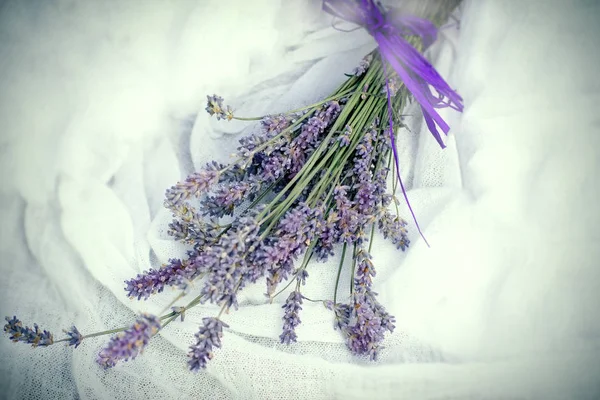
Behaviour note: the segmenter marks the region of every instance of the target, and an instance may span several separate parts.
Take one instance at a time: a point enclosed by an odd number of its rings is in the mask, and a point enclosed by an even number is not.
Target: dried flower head
[[[69,346],[73,346],[76,348],[80,345],[83,339],[83,337],[76,327],[74,325],[68,330],[69,331],[65,330],[64,331],[67,335],[69,337],[68,344]]]
[[[299,311],[303,309],[301,306],[303,297],[299,291],[292,291],[285,303],[282,307],[285,310],[283,319],[284,323],[283,328],[283,332],[280,336],[281,343],[288,344],[297,340],[297,336],[294,329],[302,322],[299,318]]]
[[[223,98],[216,95],[210,96],[207,95],[207,103],[206,110],[211,116],[216,115],[218,120],[225,117],[223,109]]]
[[[357,67],[353,70],[353,74],[358,77],[362,76],[367,70],[369,68],[370,64],[373,60],[373,55],[369,54],[362,59]]]
[[[356,355],[364,355],[369,356],[371,360],[376,360],[380,346],[384,338],[385,331],[393,332],[394,327],[394,319],[376,299],[376,293],[372,292],[369,288],[360,284],[357,279],[354,291],[349,304],[337,304],[333,306],[335,315],[335,322],[334,327],[342,332],[346,340],[347,346],[352,353]]]
[[[97,358],[97,363],[106,369],[114,367],[119,360],[127,361],[136,357],[147,345],[151,337],[155,335],[160,330],[161,326],[160,320],[156,317],[148,314],[142,314],[132,326],[127,330],[112,337],[107,346],[100,351]]]
[[[5,317],[7,323],[4,327],[4,331],[11,335],[10,338],[13,342],[21,342],[30,344],[34,347],[41,346],[47,346],[54,343],[52,334],[45,330],[41,331],[38,325],[34,323],[34,328],[27,327],[23,327],[22,322],[13,315],[13,318]]]
[[[229,326],[217,318],[203,318],[203,324],[195,335],[196,339],[197,339],[196,344],[190,347],[188,365],[191,371],[195,371],[206,368],[207,361],[213,358],[213,349],[221,347],[221,340],[223,327],[228,328]]]

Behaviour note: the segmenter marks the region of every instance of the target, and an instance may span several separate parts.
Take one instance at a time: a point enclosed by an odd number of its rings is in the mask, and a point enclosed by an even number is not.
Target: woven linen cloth
[[[471,1],[462,5],[427,54],[443,77],[465,98],[465,112],[440,111],[452,129],[443,152],[428,132],[415,105],[404,111],[409,129],[399,131],[397,145],[409,198],[431,247],[421,241],[405,207],[401,211],[409,223],[411,246],[405,254],[376,234],[373,255],[378,273],[374,284],[381,302],[396,318],[397,330],[386,338],[378,363],[352,357],[334,327],[331,313],[318,303],[304,302],[297,344],[279,345],[284,294],[265,305],[263,283],[242,291],[239,310],[223,318],[230,326],[206,371],[189,373],[185,357],[202,317],[215,315],[217,308],[207,304],[188,311],[184,322],[173,322],[135,359],[104,372],[94,358],[109,337],[86,339],[76,350],[59,345],[36,349],[0,340],[0,397],[11,399],[507,399],[599,399],[600,320],[596,317],[600,294],[598,185],[600,134],[595,108],[600,98],[597,1]],[[159,313],[177,293],[168,290],[145,301],[127,299],[123,281],[184,252],[165,232],[171,215],[161,206],[165,189],[211,159],[227,162],[241,135],[258,128],[256,123],[212,121],[203,109],[207,94],[219,93],[243,117],[286,111],[325,98],[375,45],[366,31],[341,32],[331,27],[331,17],[321,12],[319,1],[124,1],[84,2],[51,0],[0,3],[0,169],[2,173],[0,212],[0,312],[52,331],[57,339],[74,323],[83,334],[129,325],[140,311]],[[332,298],[337,261],[310,264],[305,295],[312,299]],[[348,279],[340,284],[340,293],[348,293]]]

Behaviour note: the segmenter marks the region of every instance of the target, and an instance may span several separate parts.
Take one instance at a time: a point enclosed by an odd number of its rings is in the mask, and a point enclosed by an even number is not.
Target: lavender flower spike
[[[157,333],[161,326],[160,321],[157,317],[147,314],[142,314],[133,326],[124,332],[113,337],[105,348],[100,351],[97,358],[97,363],[106,369],[114,367],[118,361],[122,360],[126,361],[130,359],[134,359],[145,347],[148,343],[151,337]]]
[[[73,325],[70,330],[66,331],[67,330],[63,331],[69,336],[69,340],[68,344],[69,346],[73,346],[76,348],[80,345],[83,339],[83,335],[79,332],[77,328]]]
[[[191,371],[195,371],[206,368],[207,361],[213,358],[213,348],[220,348],[223,327],[230,327],[217,318],[203,318],[203,324],[195,336],[197,340],[196,344],[190,347],[188,365]]]
[[[394,217],[387,209],[380,219],[378,223],[379,228],[385,238],[390,240],[396,245],[397,249],[406,250],[410,243],[410,241],[407,236],[406,221],[399,217]]]
[[[302,302],[302,296],[299,291],[291,292],[286,302],[282,307],[285,311],[284,318],[283,332],[280,336],[280,342],[288,345],[292,342],[296,342],[297,338],[295,331],[295,329],[301,322],[298,316],[299,312],[302,308],[301,306]]]
[[[211,116],[216,114],[217,120],[224,119],[225,115],[223,103],[223,98],[216,95],[210,96],[207,95],[207,106],[205,109]]]
[[[22,322],[13,315],[13,318],[5,317],[7,323],[4,327],[4,331],[11,335],[10,338],[13,342],[22,342],[30,344],[34,347],[41,346],[47,346],[54,343],[52,334],[45,330],[40,332],[38,325],[34,323],[34,328],[26,327],[22,327]]]
[[[223,104],[223,98],[216,95],[211,96],[207,96],[207,106],[205,109],[211,116],[216,115],[217,120],[225,119],[229,121],[234,118],[232,109],[229,105],[225,106]]]
[[[190,175],[183,182],[179,182],[166,191],[164,206],[173,210],[176,210],[178,206],[180,206],[188,199],[193,196],[198,197],[219,181],[219,171],[212,168],[207,168]]]
[[[372,61],[373,57],[370,53],[362,59],[357,67],[353,70],[353,74],[358,77],[362,76],[368,69]]]
[[[138,274],[135,278],[125,281],[126,286],[125,290],[130,298],[134,298],[147,300],[150,295],[162,292],[166,286],[179,286],[182,280],[193,276],[196,271],[195,265],[188,260],[170,259],[169,262],[158,269],[150,269],[142,274]]]

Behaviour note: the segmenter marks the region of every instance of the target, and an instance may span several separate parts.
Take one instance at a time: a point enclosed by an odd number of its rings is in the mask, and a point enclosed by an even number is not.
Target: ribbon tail
[[[448,84],[425,57],[401,37],[392,37],[384,36],[388,41],[389,48],[393,49],[397,49],[401,56],[395,55],[405,64],[408,69],[421,78],[424,88],[424,92],[430,99],[430,101],[434,107],[439,108],[449,107],[459,111],[463,111],[462,97],[448,85]],[[430,87],[433,87],[437,93],[437,99],[431,92]]]
[[[421,107],[424,119],[429,130],[432,134],[442,149],[446,148],[446,146],[441,137],[433,120],[422,107]]]
[[[402,181],[400,172],[399,159],[396,148],[394,131],[393,118],[392,104],[390,91],[389,86],[389,82],[386,76],[387,109],[388,110],[389,126],[389,131],[392,151],[394,159],[396,174],[397,179],[399,183],[405,200],[411,214],[416,227],[420,235],[428,247],[430,246],[422,231],[418,222],[415,214],[411,206],[404,186]],[[387,75],[386,66],[383,62],[384,75]]]
[[[386,37],[380,33],[377,33],[375,37],[380,48],[381,53],[385,60],[389,62],[401,79],[409,91],[410,91],[422,108],[442,131],[446,134],[449,132],[450,128],[448,125],[429,102],[422,88],[404,68],[398,60],[398,58],[402,58],[390,44]],[[407,42],[405,46],[410,46]]]

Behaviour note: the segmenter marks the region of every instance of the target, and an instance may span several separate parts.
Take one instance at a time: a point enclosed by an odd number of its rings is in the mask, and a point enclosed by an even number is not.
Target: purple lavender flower
[[[213,348],[221,348],[221,340],[223,327],[228,328],[229,326],[217,318],[203,318],[203,324],[195,335],[197,340],[196,344],[190,347],[188,365],[191,371],[195,371],[206,368],[207,361],[213,358]]]
[[[375,211],[377,199],[375,195],[376,189],[375,185],[372,183],[370,178],[366,178],[365,180],[360,181],[357,185],[357,191],[355,196],[355,200],[357,211],[364,216],[372,215]]]
[[[347,346],[355,355],[368,355],[372,361],[377,358],[379,347],[386,331],[392,332],[394,328],[393,324],[394,320],[385,310],[383,306],[375,299],[375,293],[370,290],[367,286],[363,285],[357,280],[355,283],[355,289],[350,304],[344,305],[337,305],[333,308],[336,315],[336,322],[335,327],[341,330],[345,337]]]
[[[285,156],[289,161],[290,166],[289,169],[291,175],[295,175],[301,170],[305,163],[313,148],[308,149],[302,147],[296,143],[294,143],[287,148],[286,147]]]
[[[353,170],[358,181],[362,181],[370,179],[370,173],[373,151],[373,139],[376,134],[374,131],[370,130],[364,134],[355,151],[354,167]]]
[[[212,169],[205,169],[192,174],[186,178],[183,182],[179,182],[166,191],[166,199],[164,205],[168,208],[174,210],[186,200],[193,196],[197,197],[208,190],[213,185],[219,181],[219,171]]]
[[[361,248],[357,253],[356,258],[356,282],[361,286],[370,288],[372,285],[372,279],[376,274],[374,266],[372,261],[372,257],[365,249]]]
[[[375,314],[379,316],[379,323],[382,329],[389,331],[391,333],[395,330],[395,317],[388,313],[382,305],[377,301],[372,301],[373,305]],[[374,292],[368,292],[368,294],[374,298],[375,294]]]
[[[158,269],[150,269],[142,274],[138,274],[135,278],[125,281],[126,285],[125,290],[130,298],[137,297],[138,301],[142,298],[146,299],[153,294],[162,292],[166,286],[180,286],[183,281],[191,280],[200,273],[202,272],[202,263],[190,260],[169,259],[169,262]]]
[[[202,219],[201,215],[190,208],[188,208],[177,215],[178,218],[173,220],[169,225],[167,233],[175,239],[194,246],[197,248],[201,248],[215,241],[221,230],[217,220],[213,219],[206,221]]]
[[[335,245],[338,241],[340,236],[337,226],[339,220],[338,213],[332,210],[327,217],[327,220],[323,223],[322,232],[315,246],[314,250],[318,260],[321,261],[326,261],[329,256],[333,256],[335,254],[333,250]]]
[[[211,96],[207,96],[207,105],[206,110],[211,116],[216,114],[217,120],[226,119],[230,120],[232,118],[228,118],[229,113],[232,117],[230,106],[227,106],[227,110],[224,110],[223,102],[223,98],[216,95]]]
[[[222,118],[226,119],[229,121],[231,121],[234,117],[232,108],[228,105],[227,105],[224,111],[223,116]]]
[[[295,291],[290,293],[285,303],[282,307],[285,311],[283,319],[284,321],[283,332],[280,336],[280,342],[288,345],[292,342],[296,342],[297,338],[295,331],[295,329],[301,322],[298,316],[299,312],[302,308],[301,306],[303,297],[299,291]]]
[[[285,172],[290,168],[291,164],[291,158],[286,155],[285,152],[279,152],[276,154],[272,154],[264,159],[261,163],[261,178],[267,183],[274,182],[284,175]],[[300,157],[296,156],[295,158],[297,161]]]
[[[341,107],[339,102],[332,101],[324,105],[312,114],[310,118],[299,127],[300,133],[292,140],[292,132],[287,132],[276,139],[274,138],[288,128],[293,119],[283,115],[265,117],[262,121],[262,133],[249,135],[240,139],[237,154],[242,160],[238,166],[248,174],[238,181],[246,182],[252,179],[256,182],[266,184],[278,181],[285,186],[285,179],[291,179],[302,167],[308,158],[322,139],[323,133],[328,126],[338,115]],[[216,201],[211,206],[217,206],[220,202]]]
[[[34,328],[27,327],[23,327],[22,322],[13,315],[13,318],[5,317],[7,323],[4,327],[4,331],[11,335],[10,338],[13,342],[22,342],[30,344],[34,347],[41,346],[47,346],[54,343],[52,334],[45,330],[41,331],[38,325],[34,323]]]
[[[148,343],[152,336],[160,330],[161,326],[160,320],[154,316],[147,314],[142,314],[135,324],[125,331],[117,335],[113,336],[105,348],[100,351],[97,358],[97,363],[105,369],[107,369],[115,366],[117,362],[121,360],[126,361],[130,359],[134,359],[145,347]]]
[[[307,158],[322,139],[322,134],[325,130],[337,117],[341,110],[340,102],[335,101],[331,101],[327,103],[306,122],[302,126],[300,134],[290,143],[287,153],[291,160],[291,173],[297,173],[302,168]]]
[[[233,215],[234,210],[246,200],[253,200],[262,187],[262,181],[249,176],[246,180],[239,182],[229,182],[221,184],[217,189],[202,202],[202,206],[204,215],[209,215],[217,217],[222,217],[226,215]]]
[[[299,271],[298,272],[296,278],[298,282],[302,285],[304,285],[306,284],[306,280],[308,277],[308,273],[305,268],[304,268]]]
[[[388,81],[388,83],[390,95],[392,97],[396,96],[396,95],[402,86],[403,83],[397,74],[393,74]],[[382,89],[381,94],[386,95],[387,95],[387,88],[384,86]]]
[[[331,301],[325,302],[325,307],[329,309],[334,311],[335,320],[334,323],[334,329],[339,330],[344,334],[348,326],[350,318],[351,310],[351,306],[347,304],[334,303]]]
[[[246,136],[239,139],[240,146],[238,146],[237,156],[243,158],[251,158],[253,154],[257,148],[263,145],[268,141],[268,137],[263,134],[254,134]]]
[[[264,118],[261,122],[264,132],[266,133],[268,138],[274,137],[276,135],[280,133],[290,125],[290,121],[289,118],[282,114],[276,116],[268,116]]]
[[[376,275],[374,266],[371,260],[371,255],[363,248],[359,248],[356,254],[357,267],[354,282],[354,287],[349,304],[336,304],[329,302],[323,303],[327,308],[334,311],[335,319],[334,328],[341,331],[346,340],[347,347],[356,355],[368,355],[372,360],[376,359],[380,345],[386,331],[393,332],[395,320],[376,299],[377,293],[372,291],[372,278]]]
[[[337,232],[339,235],[339,240],[348,244],[353,244],[357,239],[357,235],[361,222],[361,216],[353,205],[352,201],[348,197],[348,190],[351,189],[347,186],[339,186],[334,189],[334,197],[336,204],[339,218],[337,222]]]
[[[259,208],[234,221],[230,229],[225,232],[213,246],[208,247],[202,255],[203,265],[209,272],[201,293],[203,302],[208,301],[222,305],[228,308],[233,307],[237,309],[237,302],[236,293],[251,277],[261,275],[261,272],[257,272],[253,268],[263,268],[262,266],[249,264],[247,254],[254,252],[257,244],[260,227],[257,220]]]
[[[322,227],[322,212],[320,208],[310,208],[305,203],[301,203],[289,209],[281,219],[274,233],[266,239],[255,255],[255,262],[267,266],[268,271],[267,282],[267,294],[271,295],[281,281],[285,280],[292,273],[294,260],[298,258],[314,238],[320,236]]]
[[[63,331],[66,333],[69,338],[68,344],[69,346],[73,346],[76,348],[80,345],[83,339],[83,337],[76,327],[74,325],[67,331],[68,330]]]
[[[350,137],[352,133],[352,128],[350,125],[346,125],[345,129],[342,134],[338,137],[338,141],[339,141],[341,147],[348,146],[350,143]]]
[[[390,204],[391,200],[391,196],[387,195],[386,194],[387,183],[386,179],[389,172],[389,168],[385,167],[381,167],[377,169],[377,170],[373,179],[374,188],[373,195],[386,207]]]
[[[369,54],[362,59],[357,67],[353,70],[353,74],[358,77],[362,76],[366,71],[368,69],[373,58],[372,54]]]
[[[378,226],[384,237],[391,239],[392,243],[396,245],[397,248],[403,251],[409,246],[410,242],[407,236],[407,232],[406,228],[407,222],[403,219],[399,217],[394,217],[387,209],[379,221]]]

